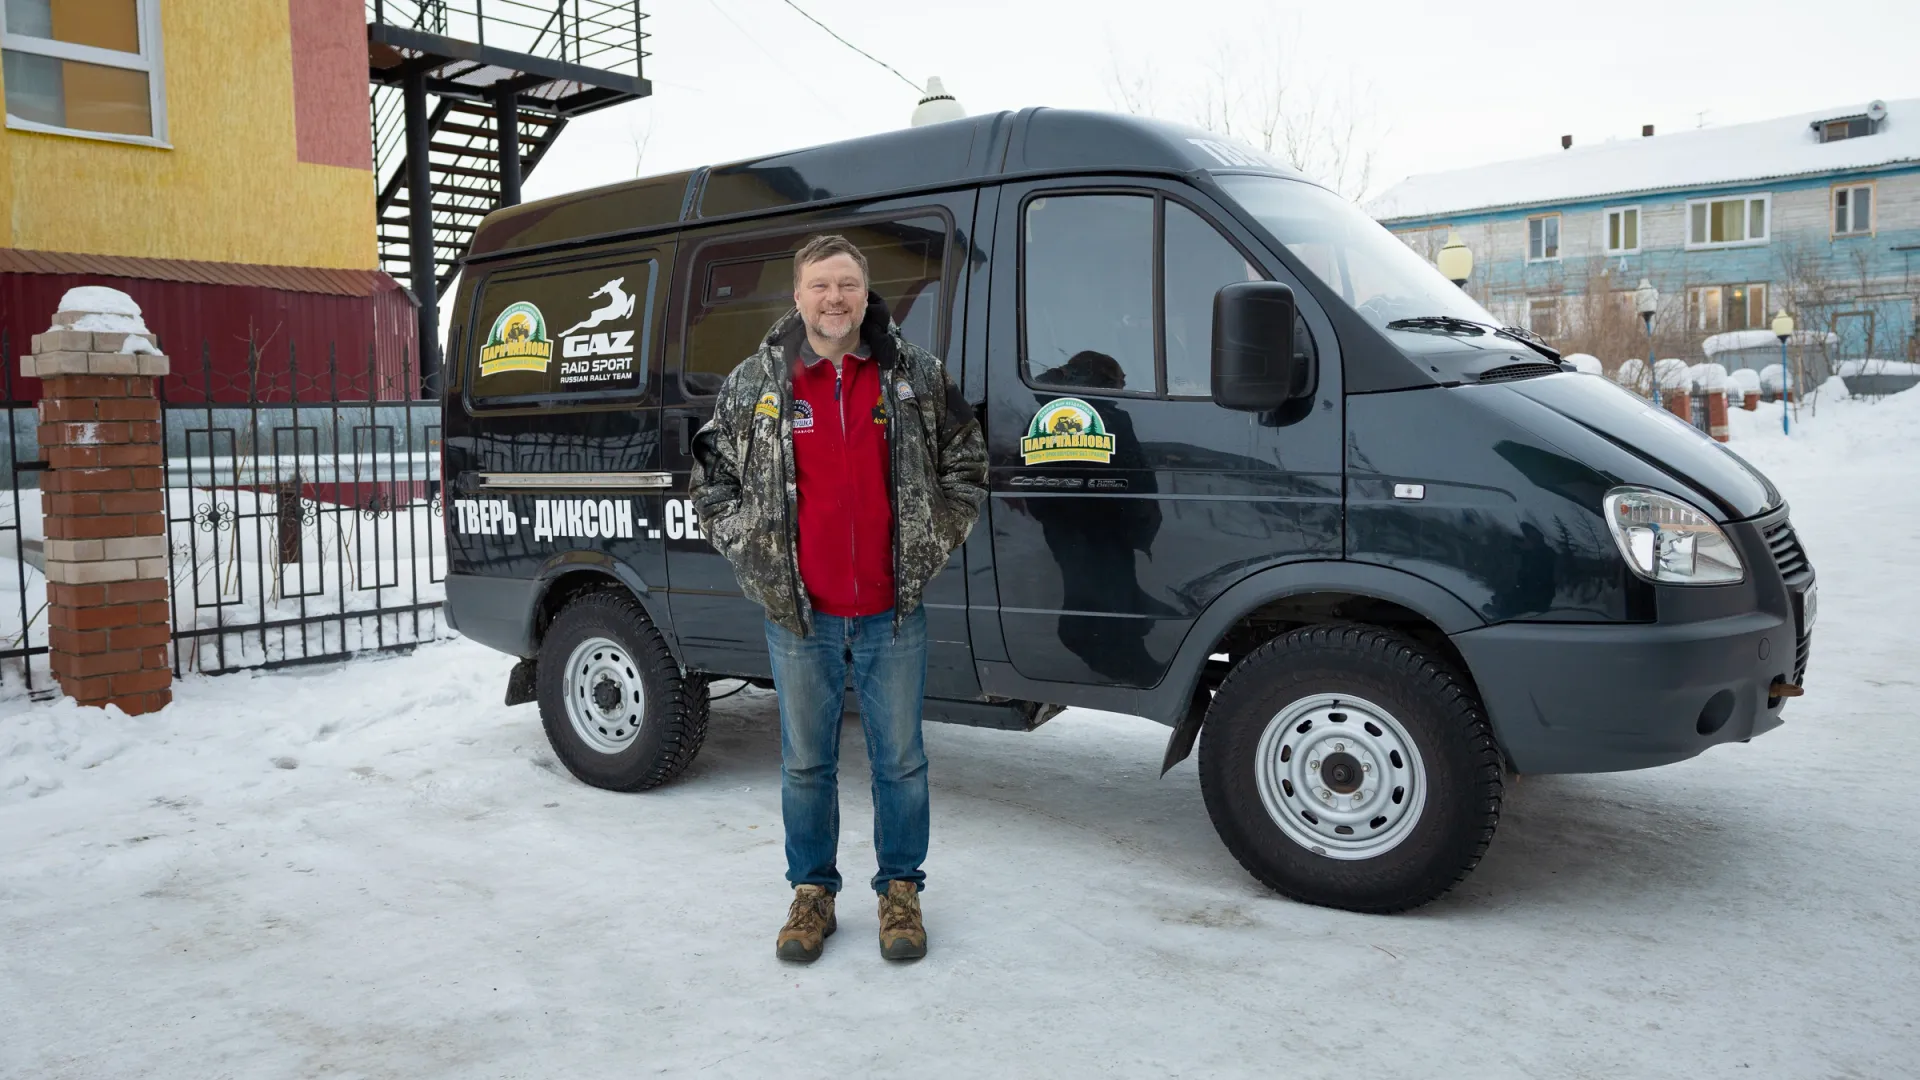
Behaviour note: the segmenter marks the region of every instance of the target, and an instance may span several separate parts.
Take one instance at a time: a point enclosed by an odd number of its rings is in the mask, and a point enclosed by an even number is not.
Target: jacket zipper
[[[849,475],[850,448],[847,428],[846,409],[842,391],[845,357],[836,368],[835,395],[836,409],[839,418],[841,439],[840,448],[842,477]],[[859,573],[859,564],[857,552],[857,537],[858,529],[849,505],[848,517],[850,556],[849,563],[852,573],[855,610],[860,610]]]

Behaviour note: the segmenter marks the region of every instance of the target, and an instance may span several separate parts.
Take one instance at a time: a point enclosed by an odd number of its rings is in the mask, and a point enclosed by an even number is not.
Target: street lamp
[[[1788,341],[1794,329],[1794,320],[1782,308],[1770,323],[1772,331],[1781,343],[1782,367],[1782,418],[1783,434],[1790,434],[1789,416],[1790,378],[1788,363]]]
[[[1655,365],[1652,322],[1657,310],[1659,293],[1648,278],[1643,277],[1633,295],[1636,311],[1642,319],[1646,329],[1648,342],[1646,365],[1648,375],[1650,391],[1649,397],[1658,400],[1658,387],[1654,375]]]
[[[1464,289],[1470,276],[1473,265],[1473,256],[1471,251],[1458,236],[1456,232],[1450,231],[1448,241],[1437,255],[1436,266],[1447,279]]]

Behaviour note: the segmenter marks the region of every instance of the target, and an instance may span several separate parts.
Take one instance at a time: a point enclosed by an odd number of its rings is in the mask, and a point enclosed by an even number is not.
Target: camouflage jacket
[[[794,465],[791,370],[805,330],[797,311],[789,311],[767,334],[760,349],[731,372],[720,391],[713,418],[696,433],[690,490],[705,535],[732,565],[744,595],[762,605],[770,620],[802,636],[810,632],[812,613],[797,567],[798,494]],[[981,428],[938,358],[902,339],[881,298],[871,293],[860,336],[880,365],[890,459],[896,621],[918,607],[923,589],[970,533],[986,497],[986,453]]]

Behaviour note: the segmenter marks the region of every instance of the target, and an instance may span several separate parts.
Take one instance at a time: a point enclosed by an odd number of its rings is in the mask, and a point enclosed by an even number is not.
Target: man
[[[927,652],[922,590],[969,534],[985,498],[985,445],[978,425],[939,359],[902,339],[882,300],[869,290],[866,258],[842,236],[821,236],[804,245],[794,259],[794,309],[772,326],[759,351],[735,368],[720,391],[713,419],[696,435],[691,490],[705,534],[732,564],[744,594],[762,605],[781,719],[782,807],[792,905],[775,947],[781,959],[812,961],[836,928],[837,764],[844,689],[851,666],[870,758],[882,955],[897,961],[925,956],[927,941],[918,900],[929,833],[928,779],[921,730]]]

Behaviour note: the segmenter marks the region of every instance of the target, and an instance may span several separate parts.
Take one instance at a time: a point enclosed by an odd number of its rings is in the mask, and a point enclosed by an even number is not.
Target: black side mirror
[[[1212,395],[1216,404],[1231,409],[1261,412],[1279,408],[1293,396],[1296,360],[1294,352],[1295,298],[1289,285],[1272,281],[1237,282],[1220,288],[1214,299],[1212,335]]]

